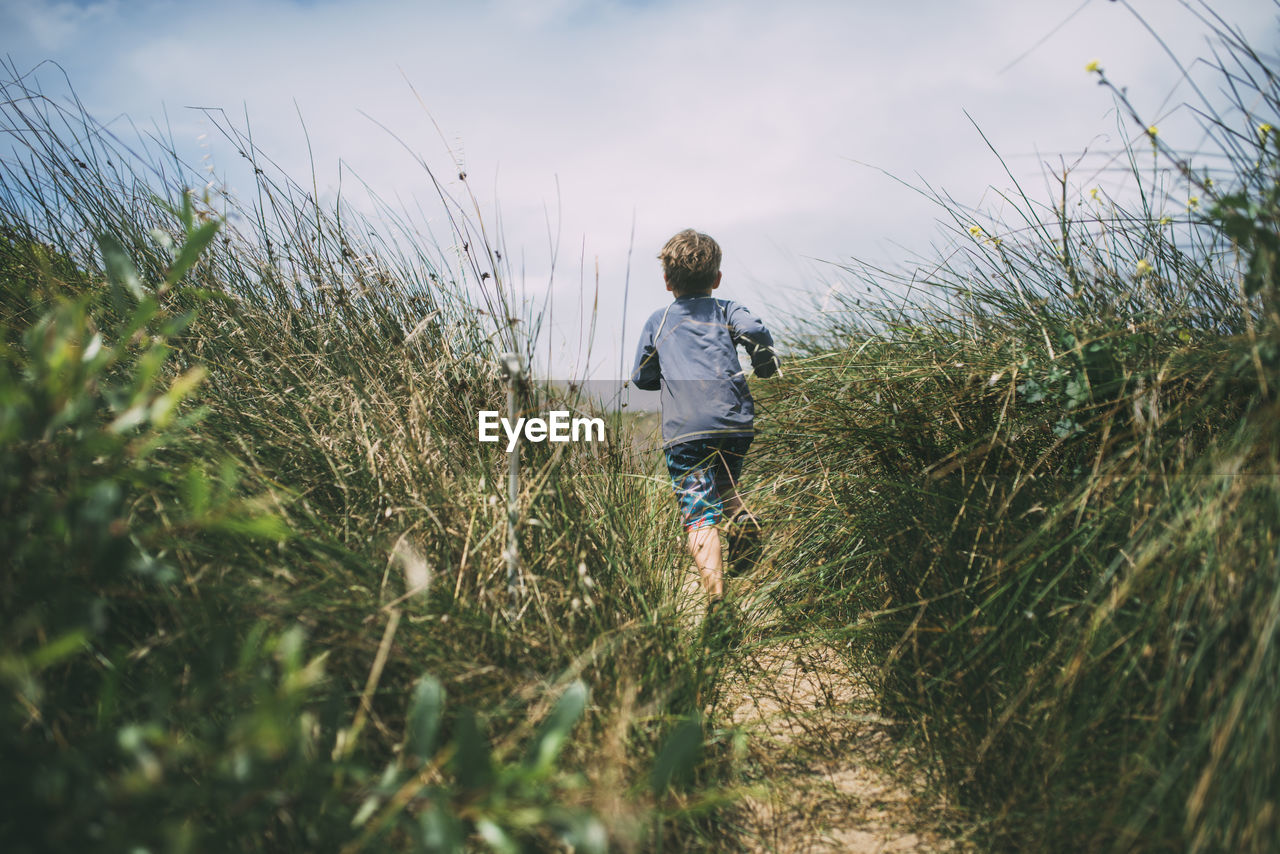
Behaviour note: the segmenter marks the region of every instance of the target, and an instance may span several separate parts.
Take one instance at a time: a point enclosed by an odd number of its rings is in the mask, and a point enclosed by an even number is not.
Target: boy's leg
[[[731,520],[746,508],[736,488],[736,483],[724,492],[728,494],[722,494],[723,519],[727,520]]]
[[[722,516],[721,505],[716,493],[716,451],[713,443],[697,440],[668,447],[665,454],[681,515],[681,521],[687,532],[689,549],[698,570],[703,589],[713,601],[723,594],[722,557],[717,524]]]
[[[752,436],[724,438],[718,442],[715,463],[715,485],[721,508],[722,516],[725,520],[731,520],[745,509],[738,487],[743,461],[752,441]]]
[[[723,594],[723,580],[721,548],[719,530],[714,524],[688,531],[688,540],[689,548],[698,569],[703,588],[711,600],[718,600]]]
[[[743,462],[751,443],[751,436],[726,440],[722,449],[723,466],[719,490],[722,497],[723,516],[727,523],[728,553],[726,560],[726,575],[743,575],[755,567],[760,555],[760,526],[758,520],[747,510],[737,489]]]
[[[728,532],[727,574],[731,577],[744,575],[750,573],[758,563],[761,552],[761,530],[758,520],[749,513],[745,512],[730,521]]]

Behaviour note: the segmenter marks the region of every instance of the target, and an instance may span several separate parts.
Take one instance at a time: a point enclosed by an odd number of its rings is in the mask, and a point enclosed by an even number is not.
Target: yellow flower
[[[1258,130],[1260,137],[1264,140],[1273,130],[1272,125],[1268,123],[1263,123],[1259,125]]]
[[[1171,224],[1172,220],[1169,216],[1162,216],[1158,222],[1159,225],[1164,226]]]
[[[1099,188],[1095,187],[1090,189],[1090,195],[1092,199],[1097,200],[1099,197]]]
[[[1095,59],[1086,64],[1085,68],[1086,72],[1094,73],[1095,72],[1101,72],[1101,68],[1098,60]]]
[[[1154,141],[1158,134],[1158,129],[1156,125],[1152,125],[1147,127],[1146,134]]]
[[[1149,273],[1152,269],[1151,263],[1145,259],[1141,259],[1137,261],[1136,270],[1136,274],[1140,277]]]
[[[1188,209],[1195,209],[1199,204],[1199,196],[1191,196],[1188,200],[1187,205]]]
[[[969,228],[969,232],[972,236],[977,237],[981,235],[982,231],[981,227],[977,225],[974,225]]]

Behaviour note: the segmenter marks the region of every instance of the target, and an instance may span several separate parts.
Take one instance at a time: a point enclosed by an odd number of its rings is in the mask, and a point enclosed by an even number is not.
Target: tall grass
[[[634,458],[629,437],[614,433],[603,446],[526,446],[520,503],[524,594],[509,596],[504,578],[506,454],[476,441],[476,410],[500,407],[505,395],[494,357],[503,350],[531,356],[539,322],[482,222],[440,188],[452,230],[443,247],[387,206],[373,225],[342,204],[328,207],[274,169],[245,132],[220,124],[253,168],[256,184],[247,203],[217,192],[155,138],[126,143],[95,123],[76,103],[46,98],[32,79],[15,75],[0,94],[0,125],[15,145],[0,165],[0,267],[4,356],[1,398],[4,574],[0,582],[1,834],[6,850],[454,850],[479,844],[501,851],[569,844],[583,851],[687,841],[709,831],[697,814],[711,794],[688,789],[702,740],[701,710],[714,687],[703,649],[680,629],[669,579],[678,539],[662,535],[670,496]],[[524,405],[541,411],[552,391],[527,386]]]
[[[0,127],[15,146],[0,162],[0,547],[0,838],[6,850],[377,850],[710,848],[727,840],[715,821],[733,735],[714,728],[722,667],[770,641],[738,626],[739,657],[711,636],[691,637],[675,607],[673,569],[685,565],[667,488],[616,421],[605,445],[525,447],[521,499],[522,593],[505,587],[505,454],[476,440],[476,410],[502,407],[498,352],[532,354],[542,317],[511,271],[499,233],[430,173],[451,229],[440,241],[383,201],[370,221],[282,176],[245,130],[217,121],[255,175],[247,201],[219,193],[157,138],[126,142],[101,128],[74,102],[47,99],[32,78],[12,74],[0,100]],[[1137,191],[1120,199],[1087,192],[1064,170],[1058,195],[1041,203],[1016,187],[1000,222],[939,198],[957,239],[940,261],[900,278],[879,269],[848,270],[884,299],[852,295],[809,322],[784,379],[762,388],[753,498],[773,532],[764,567],[750,580],[781,614],[770,630],[843,648],[880,690],[883,707],[936,762],[937,784],[972,817],[990,847],[1039,850],[1268,850],[1279,846],[1276,726],[1280,581],[1276,368],[1280,363],[1280,95],[1272,63],[1211,17],[1220,46],[1214,62],[1230,107],[1206,99],[1200,115],[1232,169],[1211,176],[1139,122],[1128,156]],[[547,408],[560,392],[530,384],[521,393],[529,411]]]
[[[852,296],[811,323],[799,358],[769,407],[778,415],[768,457],[779,503],[806,507],[780,552],[794,619],[847,642],[881,688],[885,706],[939,762],[940,784],[971,815],[992,847],[1025,850],[1273,850],[1280,846],[1280,763],[1275,726],[1280,649],[1280,415],[1275,400],[1280,341],[1280,143],[1280,93],[1274,64],[1218,20],[1207,16],[1216,38],[1217,91],[1198,108],[1207,136],[1232,165],[1227,174],[1205,174],[1198,157],[1174,152],[1142,121],[1128,150],[1136,191],[1122,199],[1087,192],[1064,170],[1059,196],[1040,203],[1017,188],[1006,197],[1011,214],[996,223],[939,197],[956,239],[937,263],[899,278],[880,270],[849,269],[884,298]],[[1113,89],[1123,112],[1132,112],[1120,89]],[[1166,167],[1151,174],[1148,157]]]

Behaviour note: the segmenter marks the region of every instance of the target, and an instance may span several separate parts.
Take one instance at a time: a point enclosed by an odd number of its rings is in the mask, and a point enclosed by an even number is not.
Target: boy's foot
[[[757,518],[745,510],[740,512],[732,519],[728,528],[728,548],[726,574],[731,577],[739,576],[749,573],[757,565],[761,552],[761,527]]]

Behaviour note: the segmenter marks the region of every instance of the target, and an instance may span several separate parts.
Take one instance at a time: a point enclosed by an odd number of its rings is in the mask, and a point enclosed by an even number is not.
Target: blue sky
[[[450,3],[383,0],[230,0],[214,5],[156,0],[0,0],[0,52],[22,71],[50,59],[65,68],[81,99],[101,121],[167,124],[178,147],[236,190],[236,159],[195,106],[219,107],[251,125],[258,144],[298,180],[311,175],[302,120],[310,137],[321,196],[333,197],[340,161],[384,197],[434,205],[431,183],[388,129],[448,180],[463,166],[487,216],[500,209],[509,255],[521,257],[530,290],[541,293],[550,274],[549,226],[561,247],[554,280],[553,373],[581,373],[580,281],[592,289],[599,266],[600,331],[591,367],[599,377],[615,373],[623,322],[622,292],[633,221],[635,236],[625,334],[633,338],[647,314],[666,300],[654,254],[670,234],[688,225],[715,235],[725,250],[723,293],[765,314],[797,310],[815,295],[846,285],[836,263],[856,258],[892,265],[942,239],[933,223],[940,211],[890,176],[943,189],[961,204],[999,211],[996,190],[1010,183],[969,117],[1033,191],[1049,198],[1042,166],[1091,150],[1072,176],[1076,187],[1106,186],[1120,179],[1107,160],[1123,141],[1111,99],[1083,68],[1096,58],[1174,144],[1193,149],[1200,141],[1192,124],[1165,114],[1188,95],[1167,55],[1134,14],[1140,13],[1184,61],[1204,54],[1205,30],[1177,0],[835,2],[508,0]],[[1276,5],[1260,0],[1222,0],[1213,7],[1266,50],[1277,45]]]

